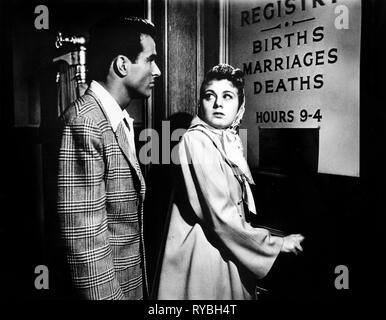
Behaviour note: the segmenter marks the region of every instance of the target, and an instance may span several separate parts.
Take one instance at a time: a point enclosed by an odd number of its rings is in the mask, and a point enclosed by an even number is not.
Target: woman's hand
[[[296,254],[300,251],[303,251],[303,249],[301,245],[299,244],[305,239],[303,238],[305,237],[300,234],[292,234],[282,238],[284,239],[283,244],[281,251],[282,252],[292,252]]]

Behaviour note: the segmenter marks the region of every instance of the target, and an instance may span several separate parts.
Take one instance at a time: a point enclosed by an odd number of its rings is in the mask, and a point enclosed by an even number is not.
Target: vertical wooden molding
[[[229,0],[219,0],[220,20],[220,27],[219,25],[220,33],[220,39],[219,58],[219,62],[222,63],[229,63]]]
[[[145,18],[148,19],[148,20],[153,22],[153,5],[152,7],[153,1],[151,0],[144,0],[146,1],[145,6]]]
[[[196,53],[197,57],[196,64],[196,98],[195,113],[197,113],[198,102],[199,98],[200,90],[200,85],[203,79],[204,73],[205,72],[204,67],[205,63],[204,62],[204,54],[205,50],[204,41],[204,31],[205,31],[203,27],[204,23],[204,18],[203,1],[197,0],[196,15],[197,13],[196,22],[197,20],[196,44],[197,51]]]
[[[145,111],[144,120],[145,128],[154,128],[154,120],[153,116],[154,104],[154,88],[153,91],[150,97],[144,101],[145,107]],[[145,0],[144,11],[144,17],[150,21],[153,21],[153,13],[152,0]]]
[[[144,119],[145,128],[153,128],[153,130],[155,126],[154,115],[155,102],[154,99],[154,88],[150,97],[144,101],[144,107],[145,112]],[[144,17],[148,20],[152,22],[153,22],[154,19],[153,0],[145,0],[144,11]],[[147,164],[145,165],[144,166],[144,174],[145,178],[147,176],[150,169],[151,164]]]
[[[163,54],[164,60],[164,71],[163,75],[164,79],[163,83],[164,89],[163,87],[164,97],[164,112],[163,119],[168,119],[170,115],[169,93],[169,89],[168,91],[169,86],[168,81],[169,81],[168,72],[169,74],[168,65],[168,60],[169,56],[168,49],[168,40],[169,42],[168,35],[168,0],[164,0],[164,15],[163,28],[164,32],[163,39],[164,40],[163,45],[164,45],[163,49],[164,55]]]

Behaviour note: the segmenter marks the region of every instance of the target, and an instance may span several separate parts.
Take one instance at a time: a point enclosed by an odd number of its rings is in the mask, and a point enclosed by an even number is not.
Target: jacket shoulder
[[[61,122],[62,120],[63,125],[68,125],[74,122],[80,118],[85,118],[96,124],[103,122],[108,122],[102,110],[100,105],[92,95],[86,93],[73,102],[65,111],[61,117]]]

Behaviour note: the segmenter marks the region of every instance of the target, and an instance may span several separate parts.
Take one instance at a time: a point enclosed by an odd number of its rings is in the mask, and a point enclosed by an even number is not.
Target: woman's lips
[[[216,117],[222,117],[226,115],[221,112],[215,112],[212,114]]]

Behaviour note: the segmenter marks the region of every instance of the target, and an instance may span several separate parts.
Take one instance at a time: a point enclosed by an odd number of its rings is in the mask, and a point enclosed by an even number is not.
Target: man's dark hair
[[[94,25],[90,30],[89,37],[90,35],[87,53],[88,77],[91,80],[105,80],[108,73],[111,62],[119,55],[123,55],[130,59],[133,63],[137,60],[139,54],[143,49],[141,42],[141,34],[150,35],[154,40],[155,36],[155,27],[151,22],[145,19],[136,17],[115,17],[103,20]]]

